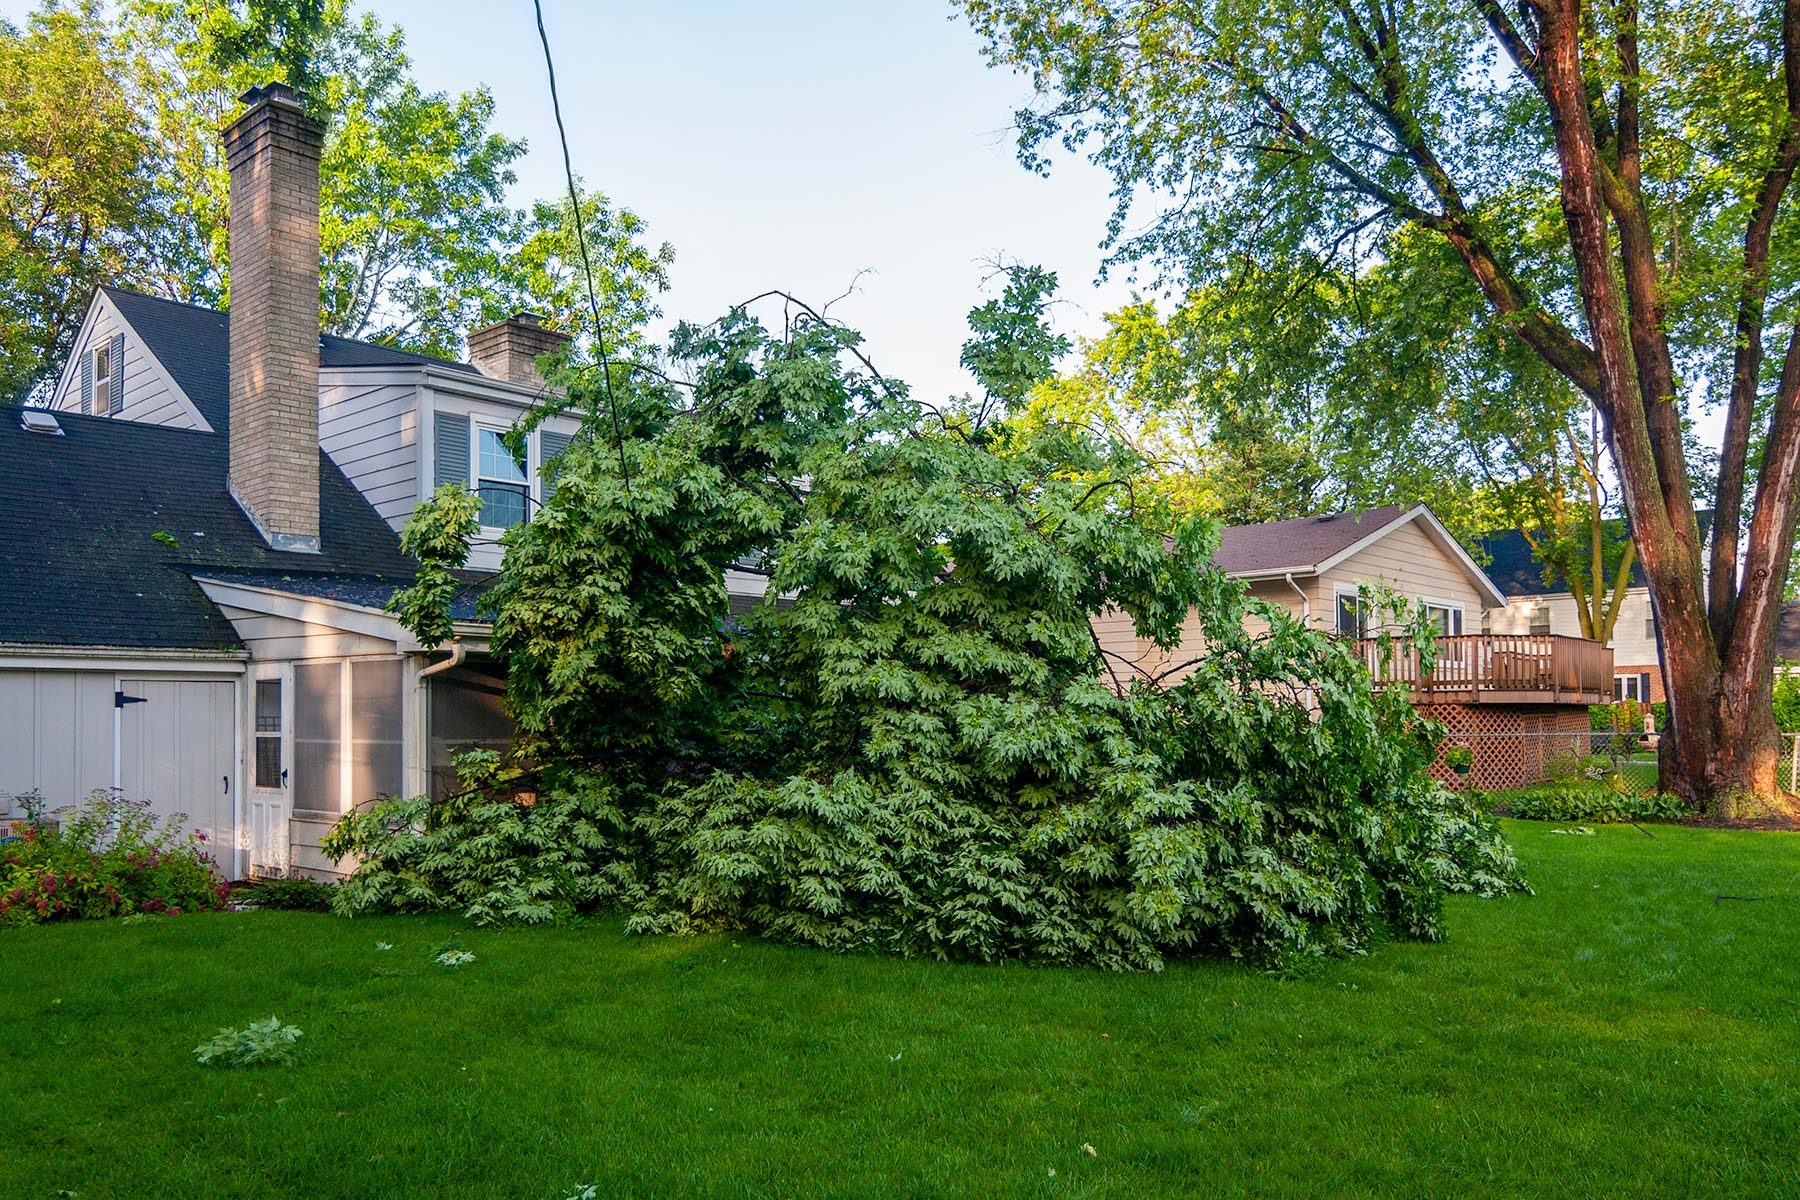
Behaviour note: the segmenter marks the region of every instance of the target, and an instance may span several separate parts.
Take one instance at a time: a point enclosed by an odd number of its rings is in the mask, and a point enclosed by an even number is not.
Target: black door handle
[[[222,792],[225,794],[229,794],[230,788],[230,783],[228,774],[227,775],[222,776]]]

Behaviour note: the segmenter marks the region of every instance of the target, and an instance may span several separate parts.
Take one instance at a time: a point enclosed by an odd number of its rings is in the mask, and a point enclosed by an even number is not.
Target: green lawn
[[[298,914],[227,914],[0,932],[0,1197],[561,1197],[585,1183],[599,1196],[1210,1196],[1772,1196],[1800,1192],[1800,835],[1610,826],[1587,838],[1509,823],[1538,895],[1501,901],[1453,900],[1448,944],[1396,945],[1297,982],[1210,964],[1139,976],[848,959],[723,936],[681,941],[624,938],[612,925],[486,933],[447,919],[344,919]],[[305,1030],[299,1066],[258,1070],[200,1069],[190,1049],[222,1026],[276,1013]],[[430,964],[428,948],[455,933],[478,960],[455,970]]]

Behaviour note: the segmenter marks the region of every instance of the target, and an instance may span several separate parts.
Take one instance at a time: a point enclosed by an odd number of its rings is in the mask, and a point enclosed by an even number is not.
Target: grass
[[[227,914],[0,931],[0,1197],[563,1197],[581,1183],[603,1196],[1774,1196],[1800,1193],[1800,1021],[1797,1012],[1800,835],[1621,825],[1579,837],[1509,822],[1537,895],[1498,901],[1452,899],[1447,944],[1396,944],[1297,981],[1206,963],[1143,975],[849,959],[726,936],[681,940],[626,939],[611,923],[546,930],[480,932],[440,918],[342,920],[308,913]],[[221,1029],[274,1014],[304,1030],[297,1067],[224,1070],[197,1067],[191,1049]],[[451,935],[477,958],[461,968],[437,967],[429,954]]]

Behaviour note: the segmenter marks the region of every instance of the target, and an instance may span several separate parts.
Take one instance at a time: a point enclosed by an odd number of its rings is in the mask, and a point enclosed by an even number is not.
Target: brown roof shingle
[[[1412,506],[1393,505],[1359,511],[1226,528],[1213,562],[1229,574],[1308,569],[1325,561],[1407,513]]]

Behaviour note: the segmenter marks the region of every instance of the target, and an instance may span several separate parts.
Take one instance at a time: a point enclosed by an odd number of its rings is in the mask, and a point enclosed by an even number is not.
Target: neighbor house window
[[[1641,673],[1615,675],[1615,701],[1631,700],[1644,703],[1650,702],[1649,675]]]
[[[260,789],[274,789],[281,786],[282,758],[281,750],[282,712],[281,680],[266,679],[255,682],[255,709],[254,786]]]
[[[1453,606],[1422,599],[1426,619],[1439,636],[1460,636],[1463,632],[1463,609],[1459,606]]]
[[[475,451],[477,489],[482,501],[480,520],[482,527],[509,529],[527,519],[530,489],[526,473],[507,447],[499,430],[478,427]]]
[[[1657,630],[1654,606],[1647,597],[1645,603],[1644,636],[1646,640],[1655,641],[1657,637]]]
[[[294,669],[294,758],[292,792],[294,810],[335,815],[382,795],[399,795],[403,786],[402,666],[400,659],[360,659],[298,664]]]
[[[1336,618],[1335,627],[1338,634],[1345,637],[1362,637],[1366,635],[1368,613],[1360,594],[1353,592],[1339,592],[1336,598]]]
[[[1551,634],[1551,613],[1548,605],[1536,605],[1530,611],[1530,623],[1529,630],[1530,634],[1540,636],[1547,636]]]
[[[113,374],[117,366],[111,346],[94,349],[92,361],[92,381],[89,404],[91,414],[104,415],[110,411]]]

